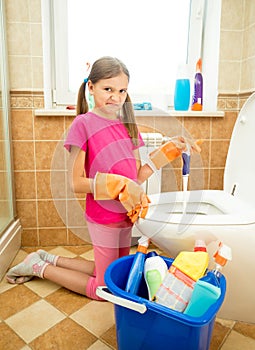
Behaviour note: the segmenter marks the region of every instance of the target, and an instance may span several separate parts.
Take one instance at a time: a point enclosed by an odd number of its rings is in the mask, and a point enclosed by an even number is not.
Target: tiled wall
[[[68,189],[65,168],[65,154],[61,142],[63,134],[73,119],[67,116],[34,117],[34,109],[43,107],[42,49],[41,30],[40,0],[6,0],[11,94],[11,106],[14,170],[17,210],[23,227],[22,242],[23,246],[48,245],[72,245],[83,243],[77,236],[88,238],[82,214],[85,203],[81,197],[76,200]],[[194,156],[191,164],[190,189],[222,189],[225,162],[232,130],[239,110],[251,91],[255,91],[255,79],[251,77],[255,69],[251,68],[255,64],[254,51],[255,22],[255,2],[248,0],[222,0],[222,10],[218,108],[225,111],[225,118],[208,117],[204,118],[167,118],[163,117],[137,118],[141,131],[156,130],[168,135],[179,134],[184,128],[192,137],[205,139],[202,149],[201,157]],[[178,160],[163,170],[163,178],[162,191],[181,189],[181,164]],[[245,73],[248,66],[249,74]]]

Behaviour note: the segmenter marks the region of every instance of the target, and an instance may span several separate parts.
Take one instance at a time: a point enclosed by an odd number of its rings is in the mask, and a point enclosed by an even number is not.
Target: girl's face
[[[128,77],[123,73],[122,73],[117,76],[112,78],[99,80],[98,82],[94,84],[90,81],[88,81],[88,86],[90,94],[93,96],[95,105],[94,110],[98,114],[111,119],[118,117],[118,113],[125,101],[127,96],[128,81]]]

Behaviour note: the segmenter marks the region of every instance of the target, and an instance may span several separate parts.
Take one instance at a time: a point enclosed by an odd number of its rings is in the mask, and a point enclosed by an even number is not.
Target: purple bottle
[[[202,111],[203,107],[203,79],[201,71],[202,71],[202,62],[201,58],[200,58],[197,63],[196,67],[196,71],[194,87],[194,93],[192,103],[191,110],[196,111]]]

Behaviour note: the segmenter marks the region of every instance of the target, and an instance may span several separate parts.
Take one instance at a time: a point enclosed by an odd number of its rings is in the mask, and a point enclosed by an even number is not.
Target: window
[[[194,77],[196,62],[201,55],[203,55],[203,68],[206,67],[203,39],[208,28],[207,17],[208,6],[207,2],[218,4],[216,13],[218,14],[220,0],[180,0],[176,1],[160,0],[149,2],[145,0],[141,0],[134,2],[127,2],[126,6],[120,5],[119,0],[95,0],[91,1],[79,0],[43,0],[44,39],[44,65],[52,69],[45,69],[45,87],[46,107],[54,104],[58,106],[76,103],[76,97],[80,84],[87,75],[86,68],[86,62],[93,63],[95,59],[105,55],[116,56],[126,64],[130,72],[131,77],[129,87],[129,92],[133,102],[151,102],[154,107],[165,109],[172,105],[177,68],[179,64],[188,63],[190,71],[191,86]],[[217,92],[217,79],[214,74],[214,81],[208,80]],[[217,58],[212,66],[217,67]],[[215,69],[210,69],[211,73],[215,72]]]

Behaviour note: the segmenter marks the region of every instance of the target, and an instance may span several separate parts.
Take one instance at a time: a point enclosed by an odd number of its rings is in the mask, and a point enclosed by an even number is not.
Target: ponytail
[[[87,113],[89,109],[88,104],[86,98],[86,82],[84,81],[81,85],[78,92],[78,95],[76,109],[76,115],[78,115]]]

